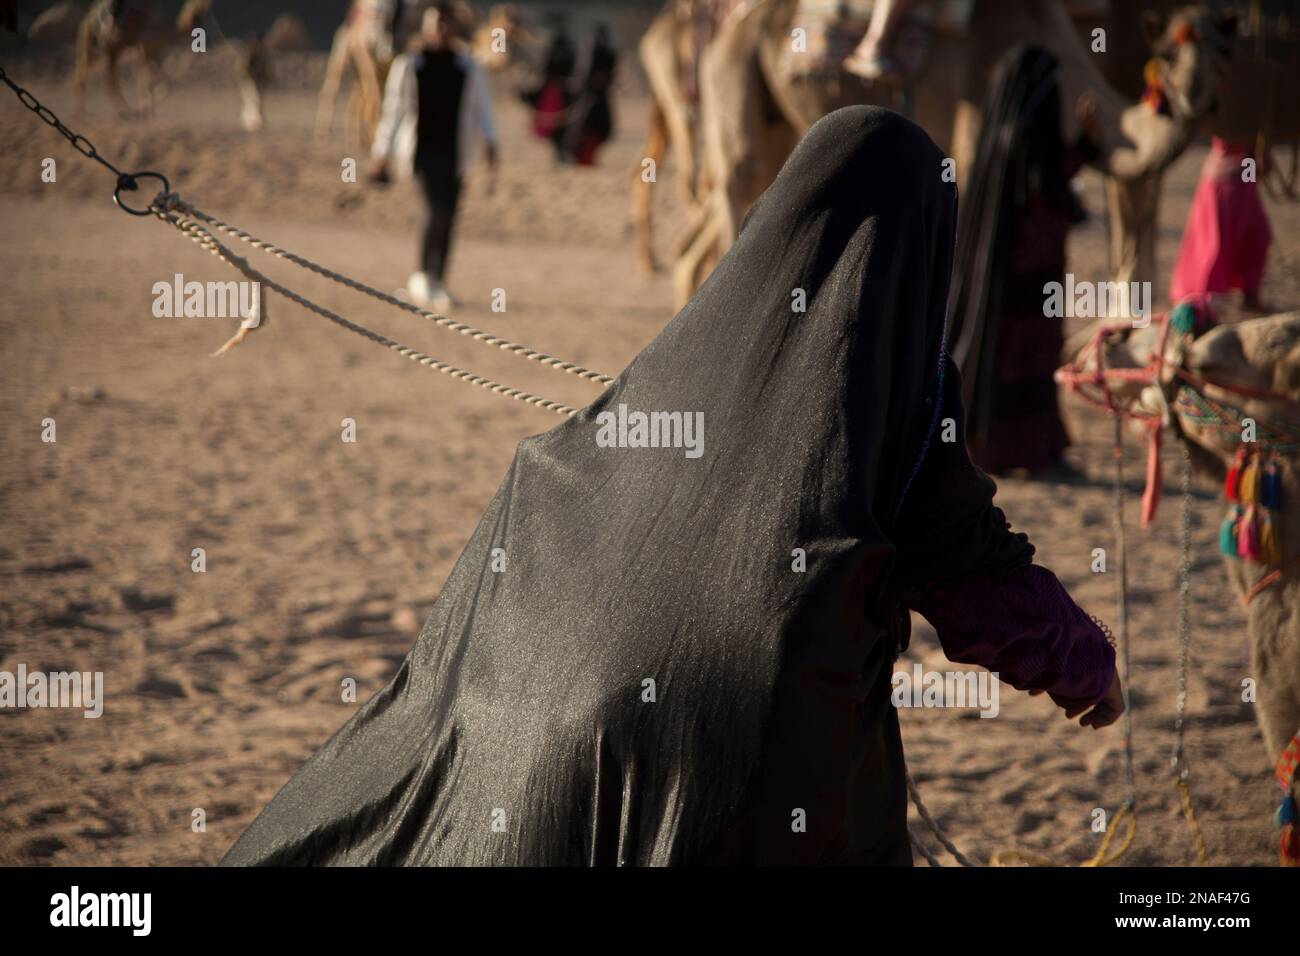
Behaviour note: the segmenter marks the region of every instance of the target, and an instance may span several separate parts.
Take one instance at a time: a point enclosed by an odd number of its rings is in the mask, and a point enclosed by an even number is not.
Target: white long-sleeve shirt
[[[372,149],[372,158],[386,158],[393,164],[395,176],[402,180],[412,175],[417,139],[417,128],[419,111],[417,74],[423,53],[400,54],[393,62],[386,81],[380,119]],[[471,56],[457,52],[456,63],[465,73],[465,84],[460,103],[458,137],[458,171],[463,176],[471,164],[478,146],[484,141],[496,145],[497,134],[490,84],[486,73]]]

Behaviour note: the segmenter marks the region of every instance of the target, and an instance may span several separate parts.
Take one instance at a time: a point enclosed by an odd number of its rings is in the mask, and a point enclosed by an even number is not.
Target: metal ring
[[[124,211],[135,216],[147,216],[152,214],[150,206],[142,210],[133,208],[122,201],[121,193],[124,189],[133,191],[139,188],[137,180],[141,178],[151,178],[161,181],[163,185],[163,192],[170,192],[170,185],[168,179],[163,174],[152,171],[143,171],[135,173],[122,174],[119,178],[113,194],[113,199],[116,205]]]

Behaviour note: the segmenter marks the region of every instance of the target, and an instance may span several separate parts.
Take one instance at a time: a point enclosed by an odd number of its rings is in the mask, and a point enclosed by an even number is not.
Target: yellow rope
[[[1183,812],[1196,844],[1199,863],[1204,866],[1210,861],[1207,846],[1194,807],[1191,796],[1190,788],[1186,780],[1176,776],[1175,784],[1179,791]]]
[[[1108,829],[1095,855],[1078,866],[1084,867],[1101,867],[1114,865],[1129,851],[1136,835],[1137,819],[1134,805],[1126,805],[1120,808]],[[1010,850],[996,852],[990,859],[989,866],[1000,867],[1018,864],[1032,866],[1056,867],[1069,865],[1047,856],[1025,851]],[[1127,832],[1118,850],[1108,855],[1110,847],[1120,830],[1121,821],[1128,823]]]

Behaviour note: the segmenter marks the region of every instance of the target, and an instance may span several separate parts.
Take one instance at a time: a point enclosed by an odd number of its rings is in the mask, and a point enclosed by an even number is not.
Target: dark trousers
[[[422,242],[420,267],[432,281],[442,282],[445,273],[461,187],[461,179],[455,153],[416,154],[415,175],[425,201],[425,219]]]

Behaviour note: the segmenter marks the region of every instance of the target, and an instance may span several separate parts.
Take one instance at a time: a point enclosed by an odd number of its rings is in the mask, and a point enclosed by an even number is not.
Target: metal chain
[[[1188,688],[1188,673],[1190,642],[1189,608],[1191,563],[1191,471],[1190,452],[1185,442],[1179,442],[1182,452],[1182,467],[1181,488],[1182,498],[1180,543],[1181,559],[1179,578],[1179,671],[1174,730],[1175,740],[1171,766],[1176,778],[1185,779],[1188,773],[1184,753],[1184,734]]]
[[[139,187],[137,179],[147,177],[162,180],[166,191],[170,188],[165,177],[156,172],[146,171],[131,173],[125,172],[103,157],[87,137],[68,128],[51,109],[43,105],[32,93],[15,83],[0,64],[0,80],[14,91],[19,101],[45,123],[69,141],[78,153],[99,163],[115,175],[116,183],[113,199],[115,203],[125,211],[138,216],[149,215],[148,210],[136,210],[122,203],[120,195],[124,191],[136,191]]]
[[[1190,770],[1186,762],[1184,746],[1190,658],[1191,514],[1192,510],[1191,493],[1192,465],[1189,446],[1184,441],[1179,443],[1182,451],[1181,488],[1182,497],[1180,542],[1181,560],[1179,579],[1179,670],[1175,725],[1175,742],[1171,762],[1171,769],[1183,811],[1195,843],[1199,862],[1205,866],[1209,861],[1208,848],[1195,811],[1189,784]]]
[[[1117,648],[1116,639],[1111,629],[1102,619],[1095,615],[1089,615],[1090,619],[1094,624],[1102,633],[1112,648]]]
[[[40,103],[34,95],[11,80],[2,66],[0,66],[0,79],[14,91],[21,103],[68,140],[76,150],[84,156],[98,162],[111,171],[120,181],[124,178],[130,179],[130,174],[124,173],[113,164],[100,155],[92,142],[86,137],[69,129],[52,110]]]
[[[1119,559],[1119,566],[1117,578],[1118,631],[1123,670],[1125,769],[1127,796],[1125,806],[1131,814],[1135,813],[1136,791],[1133,746],[1133,712],[1131,704],[1131,658],[1128,622],[1127,587],[1127,555],[1123,505],[1123,437],[1124,419],[1116,413],[1113,417],[1115,434],[1114,460],[1115,533]]]

